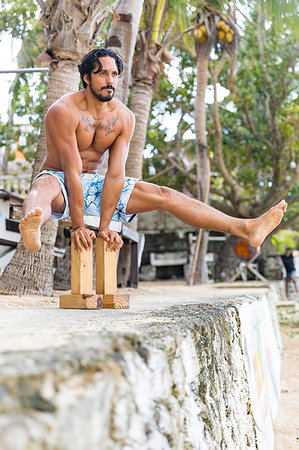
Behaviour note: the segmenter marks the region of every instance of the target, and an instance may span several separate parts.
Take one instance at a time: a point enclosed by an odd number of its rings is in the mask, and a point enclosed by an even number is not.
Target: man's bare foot
[[[287,203],[283,200],[261,216],[256,219],[250,219],[250,227],[247,239],[253,247],[257,247],[261,245],[264,240],[271,231],[278,226],[282,219],[287,207]]]
[[[20,232],[24,242],[25,248],[30,252],[35,252],[39,250],[41,245],[40,237],[41,233],[40,231],[42,222],[42,218],[43,210],[37,207],[26,215],[21,221],[19,227]]]

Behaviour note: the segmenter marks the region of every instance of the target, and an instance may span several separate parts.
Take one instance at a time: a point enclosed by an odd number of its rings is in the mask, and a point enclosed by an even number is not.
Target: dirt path
[[[281,398],[274,429],[275,433],[275,450],[299,450],[299,363],[299,328],[281,328],[281,332],[283,343],[282,368],[281,377]]]

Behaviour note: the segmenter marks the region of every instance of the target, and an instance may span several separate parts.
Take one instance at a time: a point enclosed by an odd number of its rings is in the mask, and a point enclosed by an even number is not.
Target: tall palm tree
[[[198,199],[208,203],[210,180],[210,165],[207,145],[206,124],[206,115],[205,94],[208,82],[208,68],[212,50],[215,49],[223,58],[227,51],[231,51],[234,46],[237,34],[233,20],[227,16],[223,16],[220,11],[224,2],[218,0],[205,2],[205,6],[199,7],[197,11],[196,26],[194,33],[196,51],[197,71],[197,82],[194,114],[195,124],[196,144],[197,166],[197,183]],[[198,283],[206,282],[205,259],[208,243],[208,232],[204,231],[201,238],[199,254],[195,278]]]
[[[46,50],[39,59],[50,63],[50,70],[47,94],[37,151],[33,172],[33,178],[37,174],[46,152],[44,117],[50,105],[64,94],[78,90],[79,82],[79,76],[77,66],[83,55],[89,51],[100,30],[108,12],[108,5],[113,2],[104,0],[79,0],[75,2],[70,2],[66,0],[49,0],[45,2],[39,1],[42,11],[42,18],[45,25]],[[55,243],[57,227],[57,221],[50,220],[43,229],[41,238],[42,244],[41,249],[36,253],[28,253],[25,249],[22,240],[18,245],[14,256],[0,279],[0,292],[19,295],[32,293],[46,295],[51,295],[53,287],[53,248]]]
[[[141,24],[136,43],[132,74],[132,94],[130,104],[130,109],[134,112],[136,119],[135,130],[132,139],[126,167],[126,172],[128,176],[134,176],[141,179],[142,173],[142,158],[146,137],[147,128],[150,112],[152,98],[159,77],[164,71],[165,64],[170,63],[172,56],[169,52],[168,49],[175,40],[181,38],[188,30],[188,16],[186,12],[188,2],[184,0],[146,0],[144,4],[144,9]]]

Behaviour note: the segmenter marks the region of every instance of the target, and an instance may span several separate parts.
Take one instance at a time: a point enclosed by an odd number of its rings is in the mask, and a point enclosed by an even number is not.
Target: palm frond
[[[291,33],[298,37],[299,35],[299,5],[298,0],[259,0],[266,16],[268,20],[272,22],[275,30],[281,29],[283,26],[289,29]]]

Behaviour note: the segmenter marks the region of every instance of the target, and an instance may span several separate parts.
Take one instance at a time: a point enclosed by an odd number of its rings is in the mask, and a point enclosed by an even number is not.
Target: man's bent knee
[[[50,203],[51,203],[54,208],[61,208],[65,204],[65,200],[59,182],[53,175],[44,174],[39,177],[33,182],[32,187],[30,191],[30,195],[37,195],[41,196],[46,199]]]

